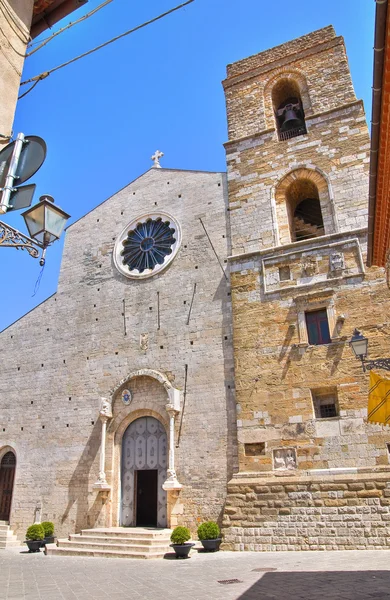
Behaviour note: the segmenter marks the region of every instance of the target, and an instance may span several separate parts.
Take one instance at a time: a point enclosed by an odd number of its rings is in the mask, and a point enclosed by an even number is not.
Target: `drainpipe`
[[[370,162],[369,183],[368,233],[368,243],[367,266],[372,266],[376,201],[377,173],[380,136],[381,107],[382,99],[383,71],[386,41],[387,13],[388,0],[376,0],[374,51],[373,77],[372,98],[371,137]]]

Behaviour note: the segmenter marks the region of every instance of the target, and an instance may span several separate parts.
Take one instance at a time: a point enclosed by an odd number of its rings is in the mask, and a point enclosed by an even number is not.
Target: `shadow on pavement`
[[[390,600],[390,571],[376,571],[341,571],[319,572],[288,572],[266,573],[250,588],[236,599],[239,600],[345,600]]]

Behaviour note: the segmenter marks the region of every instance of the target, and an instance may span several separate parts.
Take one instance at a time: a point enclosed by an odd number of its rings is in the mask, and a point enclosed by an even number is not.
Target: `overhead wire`
[[[25,96],[31,91],[33,90],[35,86],[39,83],[40,79],[38,79],[32,84],[28,90],[19,96],[18,95],[18,100],[22,99]]]
[[[51,35],[46,38],[35,48],[26,54],[25,57],[27,58],[39,50],[47,44],[53,39],[68,29],[92,16],[101,9],[108,5],[113,0],[105,0],[104,2],[94,9],[85,15],[75,21],[70,23]]]
[[[9,38],[1,27],[0,26],[0,31],[9,47],[18,55],[23,58],[25,58],[25,54],[24,52],[20,52],[14,47]]]
[[[21,27],[21,25],[15,18],[8,6],[2,1],[0,3],[0,8],[6,20],[15,34],[19,39],[21,41],[25,44],[27,44],[31,38],[28,32]]]
[[[51,74],[95,52],[122,38],[143,28],[180,9],[195,1],[196,0],[187,0],[187,1],[139,25],[134,28],[127,31],[90,50],[82,54],[77,56],[72,59],[38,75],[24,81],[20,85],[22,86],[27,84],[36,82],[37,83],[47,77]],[[28,91],[18,98],[19,99],[23,97],[33,89],[34,85]]]

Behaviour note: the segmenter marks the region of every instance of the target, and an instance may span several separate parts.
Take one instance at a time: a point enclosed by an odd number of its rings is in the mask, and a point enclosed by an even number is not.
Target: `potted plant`
[[[186,542],[191,538],[191,534],[188,528],[181,526],[177,526],[173,531],[170,538],[172,543],[171,546],[174,550],[177,558],[188,558],[188,554],[191,549],[195,544]]]
[[[45,521],[41,523],[44,531],[44,538],[42,542],[42,546],[43,548],[46,544],[53,543],[54,543],[55,539],[54,535],[54,524],[49,521]]]
[[[198,537],[202,544],[205,550],[209,552],[213,552],[218,551],[221,543],[220,530],[218,524],[212,521],[207,522],[203,523],[199,526],[197,531]]]
[[[44,539],[44,530],[41,524],[34,524],[27,529],[25,542],[29,548],[29,552],[39,552],[42,544],[42,540]]]

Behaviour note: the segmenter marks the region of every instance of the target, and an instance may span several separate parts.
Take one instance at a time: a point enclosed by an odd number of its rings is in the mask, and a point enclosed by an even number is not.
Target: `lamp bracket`
[[[13,247],[17,249],[25,250],[34,258],[38,258],[39,254],[39,249],[43,249],[44,246],[25,235],[4,222],[0,221],[0,247]]]
[[[370,361],[364,361],[364,365],[367,370],[370,370],[374,368],[378,368],[390,371],[390,358],[384,358],[382,359],[378,359]]]

